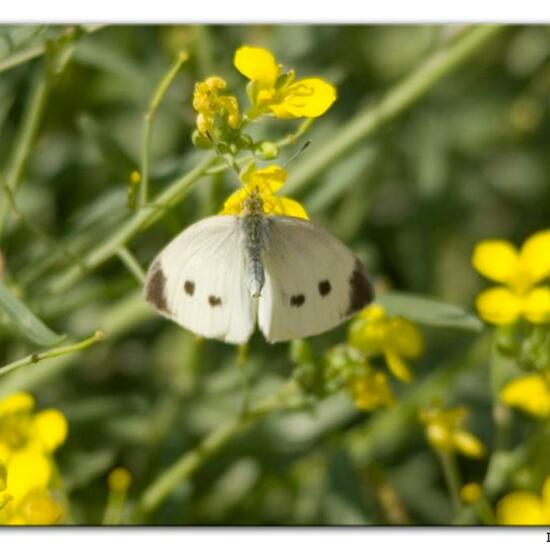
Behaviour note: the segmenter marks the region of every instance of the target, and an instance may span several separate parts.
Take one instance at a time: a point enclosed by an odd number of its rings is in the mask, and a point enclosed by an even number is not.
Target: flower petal
[[[270,105],[270,109],[277,118],[298,118],[302,117],[313,118],[319,117],[325,113],[336,99],[337,95],[335,87],[320,78],[308,78],[297,81],[286,89],[280,102]]]
[[[263,86],[274,86],[276,80],[279,73],[279,68],[275,58],[269,50],[262,48],[247,46],[241,46],[235,53],[234,60],[234,64],[239,72],[251,80],[259,82]]]
[[[37,489],[44,489],[48,486],[52,473],[52,467],[50,461],[40,452],[33,449],[18,452],[13,454],[8,467],[7,490],[13,497],[15,502],[19,502],[26,495],[31,491]]]
[[[517,250],[511,243],[503,240],[487,240],[479,243],[475,248],[472,259],[473,267],[480,273],[490,279],[502,283],[506,283],[514,280],[517,275],[520,266],[519,257]]]
[[[519,408],[529,414],[540,417],[546,417],[550,416],[550,389],[542,376],[538,374],[533,374],[520,377],[506,384],[500,393],[500,400],[506,405]]]
[[[23,392],[17,392],[0,401],[0,416],[7,414],[31,412],[34,406],[34,398],[29,393]]]
[[[47,452],[52,452],[64,442],[66,438],[68,430],[68,426],[67,421],[63,414],[57,410],[53,409],[47,409],[37,414],[33,420],[33,427]]]
[[[482,458],[485,454],[485,447],[481,441],[474,435],[464,430],[459,429],[452,432],[452,437],[455,448],[464,455],[473,458]]]
[[[384,356],[388,367],[390,371],[395,377],[401,381],[406,383],[410,382],[414,378],[408,366],[404,360],[395,351],[388,349],[384,351]]]
[[[550,322],[550,287],[538,287],[529,292],[523,301],[523,314],[526,319],[533,323],[537,324]]]
[[[516,321],[522,309],[522,300],[508,289],[504,287],[494,287],[479,294],[476,300],[476,306],[481,317],[487,322],[499,325],[510,324]]]
[[[550,276],[550,230],[546,230],[535,233],[524,244],[520,253],[520,259],[523,269],[530,274],[532,283],[538,282],[546,277]]]
[[[407,320],[402,318],[396,317],[387,320],[387,333],[385,337],[388,342],[388,346],[390,346],[399,354],[409,358],[416,358],[422,354],[423,348],[423,338],[421,332],[414,324]]]
[[[529,491],[516,491],[505,496],[497,505],[497,520],[500,525],[541,525],[547,523],[543,510],[541,500],[536,494]]]
[[[23,501],[19,506],[19,515],[25,525],[53,525],[59,522],[63,515],[63,508],[57,501],[53,499],[49,493],[45,491],[34,491],[26,496]]]
[[[242,188],[233,192],[226,200],[222,209],[219,214],[222,215],[239,215],[242,211],[242,206],[245,200],[249,193],[247,189]]]
[[[268,214],[289,216],[308,220],[309,218],[303,206],[297,201],[283,197],[270,196],[272,197],[265,197],[264,202],[264,213]]]
[[[256,169],[254,166],[241,176],[242,180],[250,190],[258,189],[262,195],[267,194],[272,194],[276,192],[282,187],[288,176],[287,172],[281,167],[277,165],[270,165],[264,168]]]

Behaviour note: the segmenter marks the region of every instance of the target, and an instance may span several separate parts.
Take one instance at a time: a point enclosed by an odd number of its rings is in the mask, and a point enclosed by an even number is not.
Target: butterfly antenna
[[[209,140],[214,145],[218,155],[222,157],[227,164],[229,168],[235,171],[238,177],[240,175],[240,171],[234,159],[231,155],[228,155],[222,151],[220,145],[216,142],[211,134],[206,130],[206,135]]]
[[[312,142],[311,140],[307,140],[292,156],[283,166],[285,168],[293,161],[310,146]]]

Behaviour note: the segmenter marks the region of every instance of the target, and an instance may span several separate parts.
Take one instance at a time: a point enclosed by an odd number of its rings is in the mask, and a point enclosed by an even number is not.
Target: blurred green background
[[[18,207],[35,229],[11,214],[0,241],[2,279],[51,328],[76,340],[103,328],[109,338],[79,355],[28,367],[0,379],[0,394],[28,388],[42,406],[53,406],[65,412],[71,428],[57,459],[71,503],[71,522],[87,524],[101,522],[107,496],[106,475],[118,464],[131,470],[130,507],[136,505],[148,484],[210,431],[238,414],[243,400],[237,349],[215,341],[202,341],[149,311],[141,302],[139,284],[116,255],[61,291],[54,281],[89,250],[111,236],[131,214],[126,200],[131,172],[140,169],[143,117],[155,88],[182,49],[191,57],[175,78],[156,114],[152,139],[151,191],[154,195],[197,164],[206,153],[193,148],[190,139],[196,118],[191,103],[194,83],[214,73],[223,77],[245,104],[244,79],[232,66],[233,51],[243,43],[270,48],[287,68],[295,68],[299,76],[320,76],[338,86],[338,101],[306,134],[312,146],[289,165],[288,193],[303,202],[312,219],[345,241],[364,261],[380,286],[423,294],[472,310],[474,297],[485,284],[471,266],[471,251],[480,238],[502,237],[518,244],[550,221],[549,154],[550,32],[546,26],[509,27],[495,34],[388,123],[344,149],[330,165],[307,175],[313,164],[365,109],[375,108],[389,90],[466,31],[452,26],[109,26],[81,29],[47,85],[35,140],[29,147],[16,198]],[[410,387],[395,385],[399,405],[384,412],[361,413],[344,392],[311,402],[304,410],[271,413],[237,434],[140,522],[156,524],[439,524],[452,522],[453,516],[441,471],[423,436],[415,408],[435,397],[472,407],[468,427],[490,446],[492,438],[487,335],[423,327],[427,352],[415,364],[416,380]],[[31,99],[44,78],[45,56],[39,53],[46,40],[58,40],[67,30],[60,27],[0,27],[0,167],[6,177]],[[234,174],[226,171],[199,180],[187,196],[128,244],[144,269],[166,243],[190,223],[217,212],[237,183]],[[257,333],[250,343],[248,373],[253,401],[274,392],[293,371],[288,345],[267,345]],[[0,363],[8,363],[36,349],[5,320],[0,327]],[[269,121],[253,128],[254,136],[277,140],[298,127],[296,122]],[[346,326],[311,340],[317,354],[346,339]],[[465,459],[459,462],[464,480],[480,481],[487,463]],[[277,162],[284,163],[299,147],[284,148]],[[518,420],[516,437],[531,428]],[[39,54],[18,59],[22,51]]]

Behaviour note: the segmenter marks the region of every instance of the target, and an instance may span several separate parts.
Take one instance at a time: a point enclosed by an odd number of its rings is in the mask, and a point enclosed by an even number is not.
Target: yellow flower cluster
[[[208,78],[204,81],[196,84],[193,99],[193,107],[198,113],[196,121],[197,127],[200,133],[205,136],[213,136],[215,131],[216,123],[216,117],[220,117],[223,122],[231,128],[235,129],[239,127],[241,117],[240,116],[238,100],[235,96],[227,95],[223,93],[227,86],[225,80],[216,76]]]
[[[541,495],[539,495],[531,491],[522,490],[513,492],[507,495],[500,500],[497,506],[497,520],[500,525],[550,525],[550,477],[547,477],[543,485]]]
[[[369,411],[388,406],[394,403],[395,399],[389,383],[388,378],[385,373],[375,370],[366,364],[364,372],[358,376],[353,377],[349,384],[349,391],[354,402],[357,408],[364,411]]]
[[[66,440],[68,427],[65,417],[56,409],[48,409],[33,414],[34,398],[28,393],[20,392],[10,396],[0,402],[0,524],[21,525],[46,525],[58,523],[62,519],[63,509],[60,503],[53,497],[51,490],[57,479],[52,453]]]
[[[245,115],[241,116],[237,96],[226,94],[227,82],[219,76],[212,76],[196,84],[193,99],[193,107],[198,113],[196,121],[198,133],[193,139],[196,146],[207,148],[212,147],[213,141],[234,153],[242,149],[250,149],[263,156],[267,159],[276,157],[277,149],[273,144],[267,147],[262,143],[254,143],[251,137],[240,133],[242,128],[249,122],[257,119],[262,116],[273,116],[281,119],[304,118],[315,118],[324,114],[336,99],[336,89],[327,82],[317,77],[296,80],[294,71],[283,73],[273,54],[267,49],[248,46],[244,46],[235,51],[234,64],[237,69],[250,80],[247,91],[251,104]]]
[[[254,163],[239,175],[243,186],[228,197],[220,214],[225,215],[241,215],[246,199],[254,192],[259,194],[262,201],[264,215],[284,215],[308,219],[308,215],[303,207],[299,202],[283,197],[276,196],[276,192],[280,190],[287,178],[287,173],[281,166],[271,165],[261,169],[257,169]]]
[[[419,414],[419,420],[425,427],[425,434],[431,446],[438,451],[449,453],[453,453],[457,452],[466,456],[477,459],[482,458],[485,454],[485,447],[481,441],[474,435],[467,431],[463,428],[464,422],[467,415],[467,411],[464,407],[460,407],[452,409],[443,409],[437,405],[429,408],[421,410]]]
[[[362,310],[350,325],[347,342],[347,353],[334,353],[328,356],[333,363],[340,361],[347,374],[347,389],[358,408],[365,411],[370,411],[393,404],[395,400],[387,374],[375,369],[371,364],[371,360],[381,356],[385,359],[386,364],[391,373],[400,381],[407,382],[412,381],[412,374],[405,359],[417,358],[422,352],[423,342],[420,332],[414,324],[404,319],[387,315],[383,307],[374,304]]]
[[[476,305],[481,317],[486,321],[498,325],[505,325],[513,323],[521,317],[534,324],[550,322],[550,286],[536,286],[550,276],[550,229],[532,235],[518,251],[513,244],[503,240],[489,240],[480,242],[474,250],[472,262],[478,272],[502,285],[483,291],[476,300]]]

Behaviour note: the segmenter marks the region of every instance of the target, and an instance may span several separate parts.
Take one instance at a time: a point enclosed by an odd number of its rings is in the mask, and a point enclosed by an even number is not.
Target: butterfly
[[[279,215],[264,215],[261,193],[252,191],[244,203],[242,215],[225,215],[208,217],[190,226],[173,239],[158,255],[149,268],[144,287],[145,298],[159,313],[198,335],[235,344],[246,343],[255,329],[256,322],[269,343],[282,342],[316,335],[334,328],[370,303],[374,297],[373,287],[365,267],[349,248],[324,229],[304,219]]]

